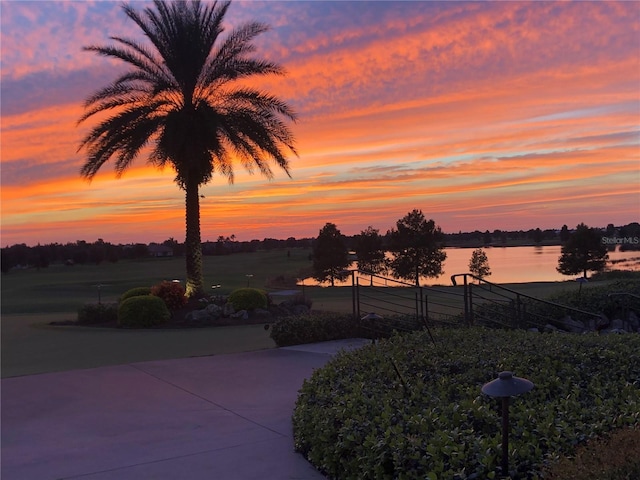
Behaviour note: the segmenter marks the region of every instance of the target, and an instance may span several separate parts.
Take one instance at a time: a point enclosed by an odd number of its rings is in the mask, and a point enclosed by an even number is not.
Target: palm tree
[[[168,3],[154,0],[154,5],[139,13],[127,4],[122,7],[127,17],[141,29],[150,45],[122,37],[110,37],[114,44],[109,46],[87,46],[84,50],[123,61],[130,68],[115,80],[89,97],[84,103],[85,111],[78,124],[98,114],[100,121],[82,140],[78,151],[86,150],[87,158],[81,169],[82,176],[90,181],[106,162],[113,159],[118,177],[144,152],[148,154],[148,163],[162,168],[168,165],[176,171],[175,181],[186,194],[186,250],[187,296],[192,297],[204,294],[200,229],[199,187],[211,180],[215,173],[224,176],[233,184],[235,158],[251,173],[256,169],[267,178],[274,178],[269,164],[274,163],[290,175],[285,151],[297,155],[287,120],[296,121],[296,115],[288,105],[279,98],[237,82],[248,77],[285,73],[278,64],[253,57],[255,38],[269,27],[256,21],[241,25],[222,38],[224,17],[230,5],[230,1],[202,4],[199,0]]]

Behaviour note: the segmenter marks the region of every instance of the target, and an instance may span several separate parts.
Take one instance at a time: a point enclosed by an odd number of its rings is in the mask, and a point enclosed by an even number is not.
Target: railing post
[[[352,308],[353,320],[355,321],[359,320],[359,316],[356,315],[356,292],[355,275],[355,271],[351,270],[352,290]]]
[[[468,276],[464,275],[463,293],[464,315],[465,320],[468,325],[472,324],[471,323],[468,298],[469,297],[468,292],[468,288],[467,277]]]
[[[355,279],[355,275],[354,277],[356,285],[355,291],[356,299],[355,301],[354,299],[354,307],[355,309],[357,305],[356,315],[356,319],[360,319],[361,318],[360,305],[359,284],[359,278]]]
[[[470,326],[474,325],[475,321],[473,307],[473,284],[469,282],[468,286],[469,292],[468,298],[469,304],[469,324]]]

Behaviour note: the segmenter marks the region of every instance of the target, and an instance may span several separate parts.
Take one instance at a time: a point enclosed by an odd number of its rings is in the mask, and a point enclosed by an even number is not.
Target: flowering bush
[[[187,304],[187,298],[185,295],[185,288],[178,282],[174,282],[164,281],[156,285],[151,288],[151,294],[160,298],[164,301],[169,310],[175,311]]]

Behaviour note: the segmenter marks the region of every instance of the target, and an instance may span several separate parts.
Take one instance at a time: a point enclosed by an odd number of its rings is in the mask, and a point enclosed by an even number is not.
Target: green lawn
[[[151,286],[164,280],[185,280],[185,258],[151,258],[142,260],[74,266],[52,265],[45,269],[14,270],[2,277],[2,301],[1,310],[2,314],[76,312],[79,307],[88,302],[97,302],[99,293],[103,302],[116,301],[121,294],[130,288],[142,286]],[[214,293],[228,294],[234,289],[249,284],[254,287],[267,288],[272,280],[279,276],[295,277],[304,268],[310,264],[308,258],[310,251],[305,249],[290,249],[221,256],[204,257],[205,288]],[[210,289],[214,285],[220,285],[220,289]]]
[[[72,327],[53,327],[48,324],[54,320],[75,320],[78,308],[89,302],[97,302],[99,294],[103,302],[116,301],[122,293],[133,287],[150,286],[164,280],[184,279],[184,258],[167,258],[120,262],[113,264],[64,266],[55,264],[45,269],[16,270],[2,276],[1,319],[2,377],[146,360],[225,353],[275,347],[262,325],[188,330],[138,331]],[[276,284],[273,280],[282,277],[290,280],[310,270],[309,249],[289,249],[204,258],[205,285],[210,292],[224,294],[247,285],[274,291],[280,288],[298,289],[312,300],[314,310],[350,313],[352,308],[351,287],[330,288]],[[507,285],[520,292],[543,298],[562,289],[576,289],[575,281]],[[459,291],[461,287],[439,287],[448,291]],[[457,309],[456,300],[450,300],[452,311]],[[219,290],[209,287],[220,284]]]

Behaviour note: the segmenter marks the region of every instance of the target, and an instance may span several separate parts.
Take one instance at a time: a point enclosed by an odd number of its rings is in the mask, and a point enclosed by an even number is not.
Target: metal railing
[[[595,313],[537,298],[485,280],[474,275],[466,273],[451,275],[451,281],[455,287],[458,283],[456,279],[461,277],[464,291],[464,314],[465,322],[469,325],[479,324],[511,328],[542,328],[551,321],[561,316],[571,316],[573,320],[598,322],[602,316]]]
[[[418,286],[398,280],[359,270],[351,270],[353,314],[355,319],[361,319],[363,315],[374,313],[381,316],[401,316],[414,318],[416,322],[425,325],[457,326],[464,325],[482,325],[506,328],[542,328],[563,316],[571,316],[572,320],[578,320],[595,324],[602,318],[599,314],[537,298],[485,280],[469,273],[451,275],[452,287],[436,287]]]

